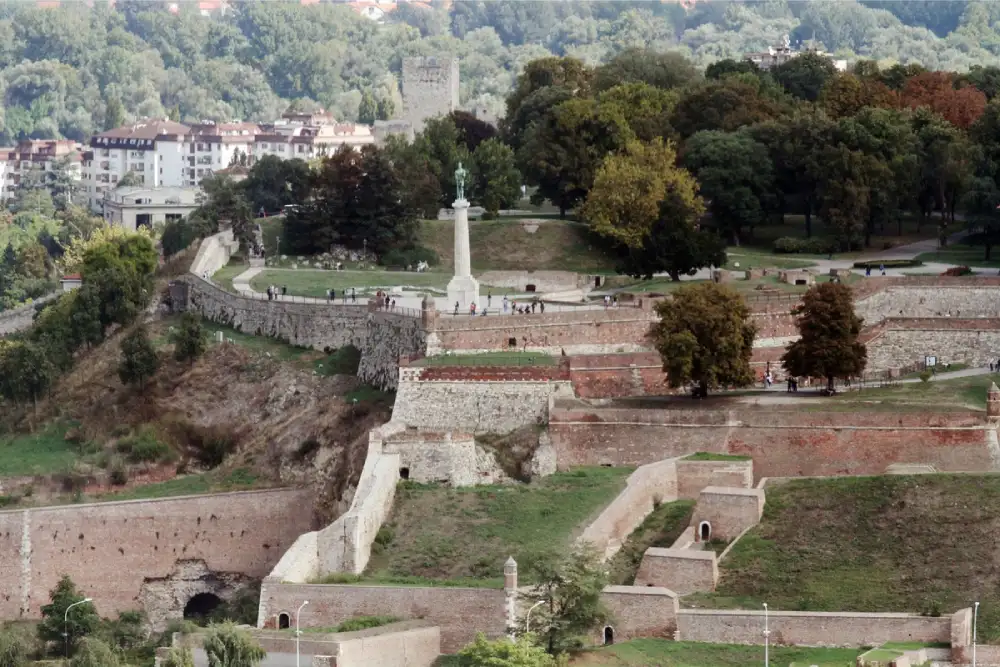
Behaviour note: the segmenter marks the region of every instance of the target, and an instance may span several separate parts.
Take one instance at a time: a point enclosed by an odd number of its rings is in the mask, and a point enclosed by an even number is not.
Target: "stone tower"
[[[419,57],[403,59],[402,74],[403,119],[411,124],[412,131],[419,132],[423,129],[425,121],[439,115],[445,115],[459,108],[459,64],[457,58]]]
[[[507,560],[504,565],[505,616],[508,633],[513,641],[517,626],[517,563],[511,556]]]
[[[1000,389],[994,381],[989,388],[987,394],[987,421],[994,424],[1000,424]]]

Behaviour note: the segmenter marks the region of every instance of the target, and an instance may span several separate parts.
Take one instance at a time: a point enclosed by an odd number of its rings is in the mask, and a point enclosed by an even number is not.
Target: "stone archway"
[[[196,622],[202,622],[208,620],[216,609],[223,603],[222,599],[213,593],[203,592],[194,595],[186,604],[183,611],[183,618],[187,620],[192,620]]]
[[[286,629],[290,628],[290,615],[286,612],[281,612],[278,616],[278,629]]]
[[[192,613],[211,605],[214,599],[216,605],[229,599],[240,587],[252,582],[252,578],[239,573],[223,572],[212,572],[203,559],[176,560],[172,573],[163,577],[148,577],[144,579],[138,598],[141,607],[146,613],[153,631],[162,632],[170,621],[186,618],[188,613]]]
[[[603,633],[603,641],[604,645],[610,645],[614,644],[614,629],[610,626],[605,626]]]
[[[697,534],[698,541],[705,542],[710,541],[712,532],[711,524],[707,521],[700,521],[698,528],[698,536]]]

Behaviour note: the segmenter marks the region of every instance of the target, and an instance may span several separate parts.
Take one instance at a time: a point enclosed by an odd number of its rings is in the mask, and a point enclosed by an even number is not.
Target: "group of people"
[[[790,376],[786,378],[786,391],[789,393],[794,393],[798,391],[799,380],[795,377]],[[771,371],[768,369],[764,375],[764,381],[765,389],[769,389],[774,383],[774,377]],[[805,379],[806,386],[808,386],[808,378]]]
[[[267,290],[268,300],[272,300],[276,299],[279,295],[283,297],[287,295],[287,286],[278,287],[274,285],[268,285]]]
[[[390,295],[380,290],[376,292],[376,304],[379,309],[391,310],[396,307],[396,301],[389,296]],[[353,287],[352,292],[353,294]]]
[[[326,297],[328,302],[335,302],[337,297],[336,289],[328,289],[326,292]],[[357,300],[355,287],[350,289],[350,298],[352,303],[356,303]],[[348,299],[348,290],[345,288],[342,293],[342,299],[344,304],[346,304]]]
[[[871,276],[872,269],[871,265],[866,265],[866,270],[865,274],[867,278]],[[880,264],[879,269],[881,276],[886,276],[886,272],[884,264]]]

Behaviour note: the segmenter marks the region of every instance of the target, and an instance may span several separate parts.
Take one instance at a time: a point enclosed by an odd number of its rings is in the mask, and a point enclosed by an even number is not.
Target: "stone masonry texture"
[[[666,588],[680,595],[687,595],[691,593],[713,591],[718,579],[718,570],[715,551],[708,551],[656,548],[648,548],[643,556],[635,580],[635,586],[657,586]]]
[[[613,617],[612,626],[616,643],[637,637],[653,637],[673,640],[677,624],[678,603],[675,593],[664,588],[648,587],[611,586],[606,588],[600,598]],[[603,643],[603,637],[594,637],[596,643]]]
[[[886,613],[879,614],[770,611],[769,616],[770,640],[773,645],[795,645],[841,647],[877,646],[888,641],[907,642],[949,642],[951,633],[951,616],[935,617]],[[736,644],[763,644],[763,611],[729,610],[692,610],[684,609],[677,614],[678,640]]]
[[[763,489],[742,489],[710,486],[702,489],[696,504],[691,524],[698,527],[703,521],[711,524],[711,537],[730,541],[736,538],[746,529],[758,524],[763,511],[765,500]]]
[[[234,573],[259,578],[265,576],[295,539],[312,527],[312,493],[306,490],[283,489],[163,499],[38,508],[0,512],[0,618],[37,618],[50,590],[64,574],[71,577],[83,593],[93,597],[100,612],[108,617],[119,611],[138,609],[143,583],[172,576],[179,561],[201,560],[211,572]],[[165,610],[146,610],[161,613]]]
[[[441,115],[446,115],[459,107],[459,62],[456,58],[436,57],[410,57],[403,59],[402,74],[403,118],[410,123],[415,132],[421,132],[426,120]]]
[[[605,408],[556,408],[550,412],[549,431],[560,469],[583,465],[624,465],[635,466],[701,451],[752,456],[756,478],[790,476],[880,474],[892,463],[919,463],[932,465],[943,471],[995,470],[998,466],[991,456],[982,413],[898,414],[887,421],[885,414],[761,411],[749,410],[644,410]]]

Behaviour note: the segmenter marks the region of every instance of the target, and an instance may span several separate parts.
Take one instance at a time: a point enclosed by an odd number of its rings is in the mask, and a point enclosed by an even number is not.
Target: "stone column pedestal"
[[[467,314],[472,303],[478,304],[479,294],[479,283],[471,276],[471,255],[469,237],[469,227],[468,216],[469,202],[463,198],[454,202],[453,206],[455,214],[454,259],[454,275],[447,286],[448,300],[448,312],[452,311],[457,302],[460,312]]]

